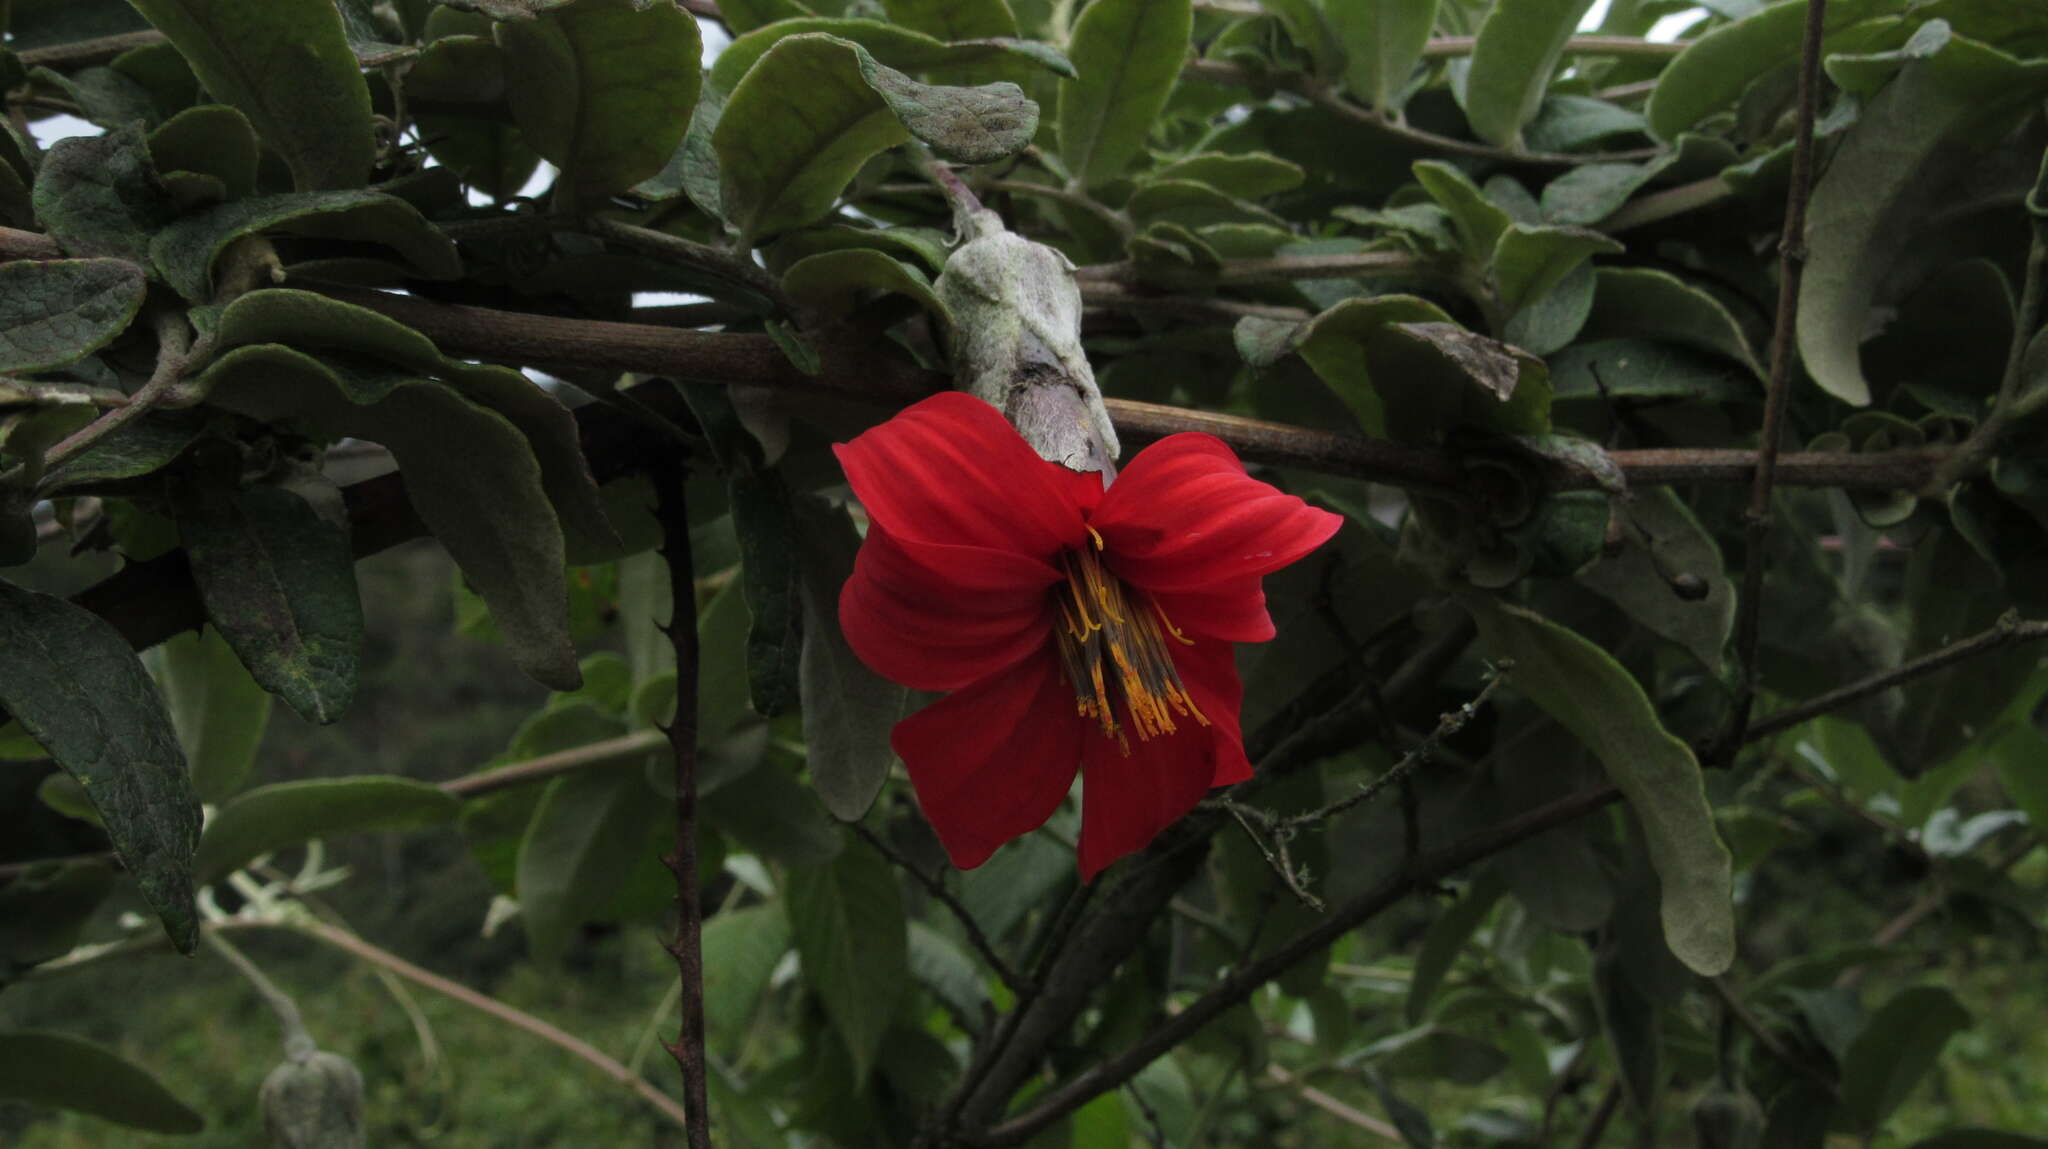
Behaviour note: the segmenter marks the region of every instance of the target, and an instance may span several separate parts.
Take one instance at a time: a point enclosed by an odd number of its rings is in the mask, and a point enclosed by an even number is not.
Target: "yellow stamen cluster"
[[[1176,732],[1175,716],[1190,717],[1203,726],[1210,724],[1194,702],[1173,663],[1167,638],[1192,645],[1148,595],[1132,592],[1100,563],[1102,539],[1090,529],[1094,547],[1066,553],[1063,562],[1068,581],[1058,600],[1061,616],[1057,642],[1067,678],[1076,690],[1078,714],[1098,721],[1105,736],[1115,738],[1126,755],[1130,752],[1125,725],[1142,740]],[[1114,701],[1120,698],[1126,720],[1120,723]]]

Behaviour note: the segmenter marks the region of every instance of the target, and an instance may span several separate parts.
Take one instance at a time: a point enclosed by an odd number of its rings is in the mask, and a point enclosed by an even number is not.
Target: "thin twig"
[[[1573,820],[1619,799],[1619,790],[1605,785],[1585,790],[1461,838],[1439,850],[1424,854],[1378,885],[1335,908],[1318,923],[1263,956],[1232,971],[1182,1011],[1123,1050],[1099,1062],[1046,1093],[1028,1110],[987,1130],[974,1144],[989,1146],[1017,1146],[1090,1099],[1122,1083],[1228,1009],[1249,998],[1260,986],[1417,890],[1427,888],[1465,866],[1551,828]]]
[[[1591,1149],[1598,1145],[1618,1108],[1622,1091],[1618,1077],[1603,1093],[1580,1136],[1575,1143],[1576,1149]]]
[[[1929,493],[1942,494],[1952,485],[1978,473],[2008,430],[2048,402],[2048,387],[2040,387],[2029,393],[2024,391],[2026,354],[2041,326],[2044,288],[2044,274],[2048,274],[2048,219],[2034,216],[2022,295],[1998,395],[1989,415],[1945,461],[1930,482]]]
[[[514,763],[440,783],[441,789],[460,798],[469,799],[572,772],[612,764],[659,751],[668,745],[669,737],[660,730],[641,730],[622,736]]]
[[[1720,999],[1728,1013],[1762,1048],[1781,1064],[1803,1077],[1829,1095],[1836,1095],[1837,1087],[1833,1078],[1805,1060],[1796,1056],[1747,1009],[1724,976],[1704,979]]]
[[[716,247],[664,232],[637,226],[602,216],[593,215],[582,219],[579,226],[591,235],[655,258],[698,268],[759,295],[782,310],[789,311],[789,304],[777,279],[751,260]]]
[[[677,929],[668,950],[676,961],[681,987],[681,1024],[677,1041],[665,1045],[682,1072],[690,1149],[712,1149],[707,1096],[700,897],[696,833],[697,777],[698,634],[689,519],[684,494],[688,467],[676,453],[663,457],[653,469],[657,517],[661,527],[663,557],[669,569],[673,593],[671,618],[665,629],[674,651],[677,707],[666,729],[674,758],[676,843],[664,860],[676,879]]]
[[[1812,182],[1814,122],[1827,0],[1808,0],[1797,88],[1796,129],[1784,223],[1779,245],[1779,291],[1771,349],[1768,388],[1750,500],[1745,516],[1745,569],[1735,626],[1736,648],[1742,676],[1727,734],[1714,757],[1725,762],[1742,744],[1760,676],[1757,655],[1773,493],[1791,383],[1799,288],[1805,264],[1805,223]]]
[[[1768,715],[1749,725],[1744,736],[1745,743],[1769,737],[1878,693],[1925,676],[1979,655],[2018,643],[2031,642],[2048,636],[2048,620],[2021,620],[2015,612],[2008,612],[1989,629],[1875,674]]]
[[[677,1101],[594,1046],[537,1017],[415,965],[356,936],[322,922],[303,923],[266,923],[307,935],[536,1036],[573,1055],[629,1089],[677,1125],[687,1127],[689,1117]]]
[[[1369,1115],[1314,1087],[1276,1063],[1268,1062],[1267,1075],[1276,1082],[1291,1089],[1304,1101],[1355,1127],[1387,1141],[1402,1145],[1410,1144],[1396,1127]]]
[[[119,34],[25,50],[19,53],[19,61],[26,68],[41,66],[60,68],[106,63],[133,49],[167,42],[167,36],[153,29]]]
[[[1606,35],[1571,36],[1565,43],[1564,54],[1663,59],[1674,57],[1690,46],[1690,41],[1661,41],[1642,38]],[[1423,52],[1424,59],[1455,58],[1472,54],[1477,44],[1477,36],[1450,36],[1434,38],[1426,42]]]
[[[1021,999],[1029,991],[1029,983],[999,953],[966,906],[948,889],[940,878],[927,873],[864,824],[855,821],[849,827],[886,859],[909,874],[937,900],[946,907],[960,924],[970,944],[1010,990],[1014,997]]]

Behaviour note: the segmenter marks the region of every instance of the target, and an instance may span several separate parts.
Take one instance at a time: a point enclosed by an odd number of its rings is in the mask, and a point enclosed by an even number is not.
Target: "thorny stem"
[[[849,827],[886,859],[910,875],[938,901],[948,909],[960,924],[970,944],[1017,998],[1022,998],[1031,986],[999,953],[966,906],[945,885],[941,878],[927,873],[864,824],[855,821]]]
[[[1742,743],[1760,676],[1757,654],[1774,485],[1791,383],[1799,290],[1805,264],[1805,223],[1812,181],[1814,125],[1827,0],[1807,0],[1797,91],[1796,130],[1784,224],[1779,245],[1779,289],[1770,358],[1770,372],[1757,459],[1746,520],[1744,579],[1735,627],[1738,661],[1743,676],[1727,732],[1712,758],[1730,760]]]
[[[676,961],[681,989],[681,1024],[677,1041],[665,1045],[678,1064],[683,1078],[689,1149],[711,1149],[707,1093],[700,898],[696,826],[697,785],[696,764],[699,637],[697,627],[690,530],[684,492],[688,468],[673,452],[657,461],[653,476],[662,536],[662,554],[669,568],[673,594],[672,616],[665,629],[675,652],[676,708],[666,729],[674,757],[676,845],[664,861],[674,874],[677,891],[677,934],[668,949]]]

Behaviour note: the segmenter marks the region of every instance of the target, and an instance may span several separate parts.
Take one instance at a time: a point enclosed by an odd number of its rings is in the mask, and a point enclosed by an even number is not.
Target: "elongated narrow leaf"
[[[642,764],[637,761],[581,772],[552,781],[534,812],[518,851],[517,891],[532,953],[544,963],[560,959],[581,923],[600,918],[650,840],[650,833],[664,810],[648,784]]]
[[[139,309],[146,291],[146,279],[141,266],[119,259],[16,261],[0,263],[0,371],[34,371],[76,362],[109,343],[127,327]]]
[[[1514,660],[1513,686],[1549,713],[1593,752],[1641,819],[1661,889],[1663,928],[1672,952],[1697,972],[1712,977],[1726,970],[1734,958],[1731,859],[1714,826],[1698,764],[1689,747],[1665,729],[1640,685],[1621,665],[1587,639],[1536,614],[1475,594],[1465,598],[1493,655]]]
[[[164,1134],[187,1135],[202,1131],[206,1123],[199,1114],[168,1091],[154,1076],[105,1047],[63,1034],[34,1032],[0,1032],[0,1098],[77,1112],[133,1128]]]
[[[581,0],[531,21],[501,24],[496,33],[507,55],[507,96],[525,142],[559,168],[579,202],[592,203],[658,174],[682,142],[701,84],[701,41],[695,19],[670,0]]]
[[[772,974],[790,947],[790,928],[781,905],[768,904],[721,912],[704,923],[701,942],[704,977],[704,998],[707,1030],[715,1037],[724,1038],[741,1033],[752,1017]]]
[[[255,682],[217,630],[209,628],[202,632],[177,635],[144,656],[162,685],[174,725],[189,762],[195,790],[202,801],[219,802],[239,791],[253,767],[271,710],[272,698]]]
[[[200,812],[186,763],[161,695],[125,639],[99,617],[59,599],[0,582],[0,702],[80,785],[92,801],[126,870],[135,877],[146,903],[161,918],[174,946],[189,953],[197,943],[198,922],[193,902],[193,854],[199,834]]]
[[[340,15],[331,0],[131,0],[135,7],[171,39],[210,93],[244,113],[264,140],[290,166],[296,190],[304,192],[361,187],[376,155],[369,90],[347,41]]]
[[[1919,221],[1938,204],[1959,163],[2003,137],[2048,91],[2048,60],[2022,61],[1983,44],[1952,36],[1931,58],[1908,60],[1862,112],[1814,190],[1807,233],[1809,260],[1801,287],[1797,330],[1799,351],[1809,374],[1825,391],[1855,406],[1870,403],[1871,393],[1861,367],[1859,350],[1876,292]]]
[[[1140,155],[1152,127],[1171,93],[1189,50],[1193,14],[1189,0],[1097,0],[1085,8],[1075,26],[1068,50],[1080,78],[1062,87],[1058,108],[1058,131],[1061,158],[1083,185],[1096,186],[1122,175]]]
[[[1466,87],[1465,110],[1473,131],[1481,138],[1503,146],[1519,146],[1522,128],[1534,118],[1568,39],[1594,0],[1523,0],[1495,5],[1479,29]]]
[[[1499,876],[1490,871],[1470,886],[1431,926],[1417,955],[1405,1007],[1405,1015],[1410,1025],[1420,1024],[1427,1015],[1437,991],[1458,955],[1507,888]]]
[[[1851,1128],[1866,1132],[1877,1130],[1932,1067],[1950,1038],[1971,1024],[1971,1015],[1948,989],[1931,986],[1916,986],[1895,994],[1871,1017],[1849,1047],[1842,1069],[1842,1106]]]
[[[805,983],[822,1001],[826,1013],[852,1053],[857,1079],[866,1079],[902,995],[909,987],[907,926],[896,876],[878,852],[863,848],[849,848],[828,864],[791,868],[784,882],[785,904]]]
[[[363,624],[347,528],[326,518],[301,496],[282,487],[260,486],[238,491],[189,477],[173,485],[173,512],[209,618],[257,682],[311,722],[330,723],[349,707],[356,685]]]
[[[1392,110],[1416,67],[1436,20],[1438,0],[1356,0],[1326,4],[1324,10],[1345,52],[1345,83],[1353,98],[1383,111]]]
[[[839,627],[837,605],[840,588],[850,574],[859,540],[846,513],[805,502],[798,505],[800,561],[804,618],[800,675],[805,741],[812,784],[833,816],[850,822],[864,816],[878,794],[895,759],[889,736],[895,722],[903,717],[910,700],[908,690],[873,673],[853,653]]]
[[[396,776],[366,775],[273,784],[250,790],[225,804],[209,822],[199,847],[196,868],[202,882],[211,882],[259,856],[316,839],[370,831],[409,829],[444,824],[454,819],[460,809],[460,800],[430,783]]]

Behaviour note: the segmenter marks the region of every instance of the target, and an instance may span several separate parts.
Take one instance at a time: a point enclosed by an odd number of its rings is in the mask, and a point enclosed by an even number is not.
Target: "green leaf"
[[[1987,1129],[1959,1129],[1942,1133],[1914,1142],[1910,1149],[2048,1149],[2048,1139],[2019,1133]]]
[[[1592,982],[1593,996],[1601,1027],[1619,1080],[1633,1112],[1646,1116],[1656,1113],[1668,1070],[1663,1057],[1663,1034],[1657,1003],[1629,977],[1617,948],[1626,943],[1610,938],[1596,958]]]
[[[704,984],[703,995],[707,1029],[716,1038],[737,1037],[746,1030],[778,964],[790,947],[790,928],[781,905],[769,904],[719,912],[703,924],[701,940]]]
[[[959,38],[950,42],[902,25],[871,20],[820,17],[783,20],[743,35],[719,53],[709,72],[709,87],[726,92],[732,91],[761,57],[780,41],[795,35],[826,34],[862,45],[881,64],[911,74],[942,74],[947,81],[1014,79],[1018,64],[1026,64],[1070,78],[1076,75],[1072,64],[1054,46],[1033,41],[1002,38]]]
[[[1709,115],[1735,103],[1752,83],[1777,69],[1790,66],[1798,57],[1806,8],[1805,0],[1783,0],[1700,36],[1664,68],[1645,108],[1650,129],[1658,138],[1671,141]],[[1900,9],[1899,0],[1830,0],[1824,19],[1829,38],[1858,23]],[[1823,53],[1831,47],[1824,38]]]
[[[1164,166],[1149,177],[1150,182],[1182,180],[1208,185],[1239,199],[1258,199],[1295,189],[1303,183],[1306,173],[1300,165],[1265,152],[1205,152],[1184,157]]]
[[[907,927],[898,882],[888,863],[873,849],[844,849],[831,863],[791,868],[784,882],[784,900],[805,983],[819,997],[826,1014],[852,1054],[856,1080],[866,1080],[901,998],[910,985],[907,949]]]
[[[1534,613],[1470,593],[1464,598],[1492,655],[1514,660],[1513,686],[1566,727],[1598,757],[1643,823],[1652,863],[1660,880],[1664,934],[1671,949],[1689,968],[1709,977],[1725,971],[1735,956],[1730,856],[1717,836],[1698,765],[1690,748],[1665,729],[1639,683],[1604,651],[1581,636]]]
[[[214,104],[189,108],[176,114],[150,134],[147,145],[156,170],[166,173],[189,172],[213,176],[221,181],[229,198],[242,198],[254,194],[261,151],[253,126],[236,107]]]
[[[0,987],[14,980],[21,972],[70,952],[79,942],[85,927],[115,886],[112,866],[96,859],[34,867],[13,877],[0,891]],[[60,773],[51,777],[69,780]],[[34,756],[42,757],[38,746]]]
[[[98,137],[71,137],[52,144],[34,183],[34,209],[49,234],[71,256],[108,256],[148,266],[150,235],[169,221],[171,208],[158,186],[140,126],[131,124]]]
[[[1415,297],[1392,295],[1345,301],[1318,316],[1295,335],[1301,355],[1357,417],[1366,434],[1407,442],[1434,443],[1456,427],[1473,427],[1513,434],[1541,434],[1549,430],[1550,388],[1541,361],[1523,351],[1458,327],[1433,305]]]
[[[832,815],[848,822],[863,817],[879,793],[895,760],[889,733],[911,704],[908,690],[875,674],[852,652],[839,626],[837,605],[840,588],[850,574],[859,540],[846,513],[802,500],[797,509],[804,636],[800,670],[804,736],[812,785]]]
[[[1511,318],[1532,307],[1595,254],[1611,254],[1624,250],[1621,244],[1599,233],[1585,229],[1513,223],[1500,234],[1492,254],[1491,266],[1501,313]]]
[[[1456,958],[1507,888],[1491,870],[1469,885],[1462,896],[1432,923],[1416,956],[1405,1006],[1405,1016],[1410,1025],[1420,1024],[1427,1015],[1437,991]]]
[[[1920,220],[1941,204],[1958,166],[1999,140],[2048,93],[2048,60],[2023,61],[1973,41],[1954,36],[1933,57],[1906,61],[1893,81],[1871,99],[1837,150],[1813,193],[1807,236],[1809,257],[1800,293],[1797,329],[1799,351],[1809,374],[1828,393],[1859,407],[1872,399],[1858,353],[1876,292]]]
[[[835,314],[847,314],[864,300],[864,291],[884,291],[908,296],[949,326],[951,315],[931,288],[931,282],[920,269],[875,249],[847,248],[806,256],[790,266],[783,274],[783,289],[790,297]]]
[[[1345,51],[1345,85],[1354,98],[1384,113],[1396,110],[1436,22],[1438,0],[1355,0],[1351,2],[1325,3],[1324,11]]]
[[[1038,127],[1039,110],[1015,83],[1001,82],[971,87],[936,86],[919,83],[901,72],[876,62],[864,49],[855,48],[861,73],[868,86],[886,102],[903,126],[941,158],[969,164],[993,163],[1013,157],[1030,145]]]
[[[1618,553],[1610,554],[1577,575],[1579,582],[1614,602],[1644,627],[1683,646],[1708,669],[1719,674],[1734,617],[1734,595],[1718,545],[1676,493],[1666,487],[1637,490],[1621,508],[1629,524]],[[1672,579],[1688,575],[1703,594],[1680,594]]]
[[[15,260],[0,264],[0,371],[30,372],[72,363],[104,347],[125,330],[139,310],[147,288],[142,267],[119,259],[42,260]]]
[[[883,0],[883,7],[892,23],[941,40],[954,41],[993,37],[1015,37],[1019,31],[1018,22],[1005,0]]]
[[[552,781],[535,810],[519,848],[516,887],[531,952],[537,960],[548,963],[560,960],[581,923],[602,917],[625,877],[633,872],[665,810],[648,784],[642,763],[636,761],[581,771]]]
[[[147,126],[156,120],[156,110],[148,91],[132,79],[108,67],[87,67],[69,75],[39,66],[29,75],[37,85],[55,89],[60,96],[78,107],[80,117],[103,128],[117,128],[137,123]]]
[[[1852,1129],[1866,1134],[1877,1130],[1935,1064],[1950,1038],[1971,1025],[1972,1017],[1948,989],[1931,986],[1915,986],[1894,994],[1865,1024],[1848,1049],[1842,1068],[1842,1115]]]
[[[1466,82],[1464,108],[1473,132],[1484,140],[1506,147],[1521,146],[1521,129],[1534,118],[1569,38],[1593,0],[1524,0],[1495,5],[1479,29]]]
[[[0,703],[84,789],[98,811],[125,869],[136,879],[146,904],[160,917],[174,946],[189,954],[197,944],[198,921],[193,902],[193,853],[199,834],[200,808],[176,734],[157,688],[131,650],[128,641],[98,616],[58,599],[0,582]]]
[[[500,201],[518,192],[532,176],[541,160],[516,124],[506,122],[498,106],[504,100],[507,88],[505,51],[484,36],[452,35],[434,40],[423,49],[406,74],[405,89],[410,99],[431,102],[445,101],[447,106],[424,108],[417,116],[420,134],[431,156],[455,171],[464,182]]]
[[[1757,361],[1737,320],[1715,296],[1667,272],[1656,269],[1605,267],[1598,269],[1594,309],[1579,337],[1587,341],[1608,338],[1652,338],[1729,358],[1749,369],[1759,380],[1765,377],[1762,365]]]
[[[1491,259],[1502,236],[1513,221],[1506,211],[1492,202],[1462,170],[1441,161],[1417,161],[1411,170],[1425,190],[1450,216],[1468,259],[1482,267]]]
[[[206,1124],[202,1116],[170,1093],[153,1075],[104,1047],[64,1034],[29,1032],[0,1032],[0,1098],[77,1112],[125,1126],[163,1134],[186,1135],[202,1132]]]
[[[215,361],[199,379],[214,404],[264,421],[290,421],[321,434],[369,439],[389,447],[405,476],[409,501],[487,602],[519,666],[542,683],[561,689],[574,689],[580,679],[569,629],[563,533],[543,484],[543,473],[525,436],[505,417],[471,402],[444,385],[373,365],[328,363],[276,344],[236,348]]]
[[[753,768],[702,796],[701,809],[705,821],[734,839],[749,852],[790,866],[811,866],[826,863],[844,850],[844,838],[814,793],[799,783],[790,771],[771,761]]]
[[[45,475],[40,490],[49,494],[68,487],[115,479],[133,478],[155,471],[170,463],[192,445],[210,421],[208,413],[196,411],[163,411],[120,427]]]
[[[1482,1040],[1429,1024],[1376,1042],[1344,1058],[1344,1062],[1371,1061],[1391,1076],[1442,1079],[1459,1085],[1472,1086],[1482,1084],[1506,1068],[1509,1058],[1497,1048]]]
[[[1061,88],[1057,118],[1060,157],[1082,186],[1095,187],[1123,175],[1140,156],[1155,121],[1165,107],[1189,51],[1193,12],[1189,0],[1096,0],[1082,11],[1067,48],[1080,77]]]
[[[163,690],[170,715],[191,769],[194,789],[201,801],[221,802],[241,789],[253,766],[270,714],[272,699],[251,677],[215,629],[179,634],[145,655]]]
[[[312,840],[354,833],[422,828],[450,823],[460,811],[461,801],[431,783],[383,774],[277,783],[252,789],[225,803],[207,824],[194,867],[202,884],[213,882],[260,856]]]
[[[169,36],[213,97],[242,110],[267,145],[286,160],[297,192],[360,188],[368,179],[376,147],[369,90],[346,39],[337,7],[328,0],[130,0],[152,23]]]
[[[209,618],[261,688],[284,699],[302,718],[315,723],[331,723],[347,709],[356,689],[363,623],[347,526],[323,514],[298,493],[280,486],[256,486],[239,490],[186,475],[171,486],[172,510]]]
[[[562,170],[565,183],[580,204],[593,204],[658,174],[683,141],[702,81],[700,36],[695,19],[671,0],[582,0],[532,21],[499,25],[495,33],[507,56],[507,98],[527,144]]]
[[[914,979],[928,988],[953,1017],[971,1032],[980,1029],[985,1012],[992,1005],[980,968],[952,939],[921,922],[913,920],[909,923],[908,946],[908,964]]]
[[[371,310],[310,292],[290,289],[269,289],[241,295],[221,313],[215,343],[222,349],[261,343],[282,343],[308,350],[353,352],[373,356],[448,384],[465,398],[508,419],[525,436],[541,469],[545,491],[572,540],[592,561],[612,558],[623,544],[612,527],[582,448],[574,416],[555,398],[522,373],[504,366],[468,363],[441,355],[432,342],[415,330]]]
[[[711,138],[723,177],[722,208],[746,235],[758,237],[807,223],[826,213],[864,162],[916,134],[942,153],[979,162],[1009,154],[1029,143],[1030,127],[1017,118],[1029,103],[1012,83],[969,89],[933,89],[880,65],[858,44],[827,35],[800,35],[777,41],[732,92]]]
[[[416,208],[402,199],[370,191],[333,191],[262,196],[226,204],[181,219],[157,233],[149,244],[149,257],[170,285],[188,300],[202,303],[210,299],[214,264],[229,245],[246,236],[274,230],[305,237],[378,244],[397,253],[415,274],[428,279],[454,279],[461,275],[461,261],[452,242],[426,221]]]
[[[798,699],[798,668],[802,647],[802,609],[798,582],[801,572],[791,540],[795,537],[794,509],[788,487],[779,472],[765,470],[732,476],[729,486],[734,526],[740,544],[743,568],[742,584],[752,622],[747,645],[747,661],[753,710],[764,717],[775,717]]]

